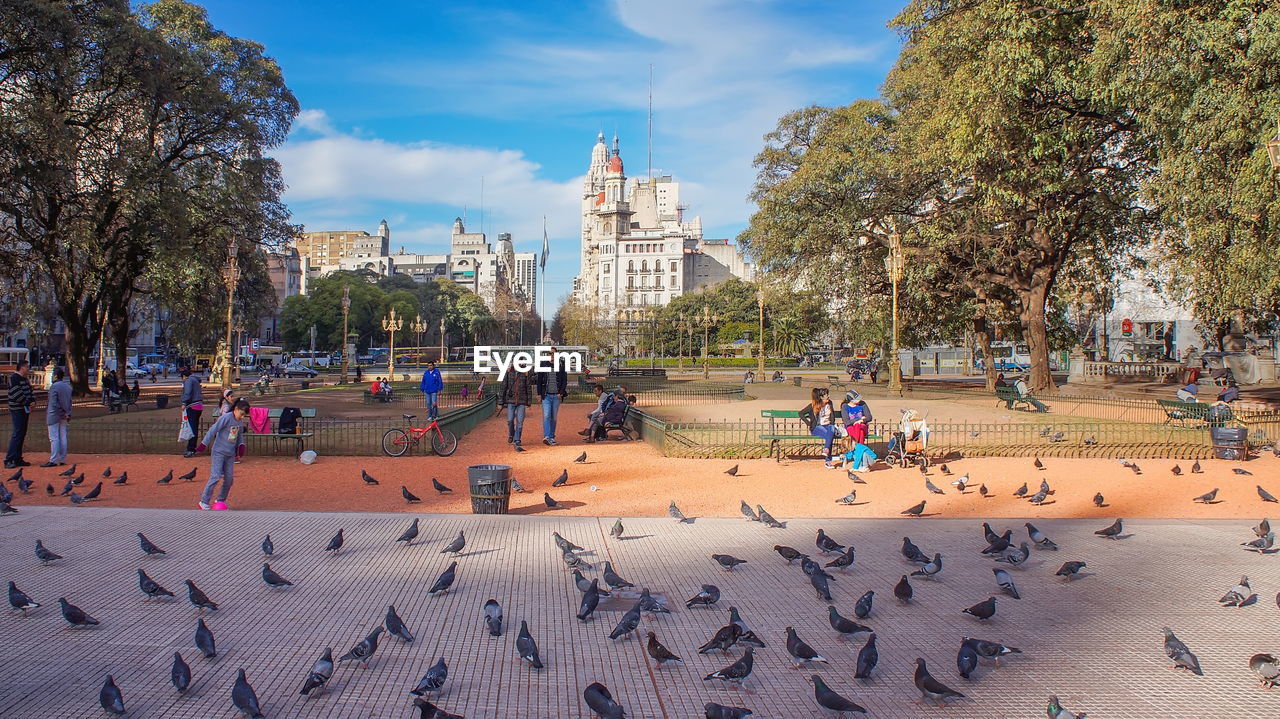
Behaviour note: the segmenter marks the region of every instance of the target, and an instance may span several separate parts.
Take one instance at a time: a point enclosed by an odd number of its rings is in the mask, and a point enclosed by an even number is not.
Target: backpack
[[[299,409],[294,407],[284,407],[282,409],[278,424],[277,432],[280,434],[297,434],[298,421],[301,413]]]

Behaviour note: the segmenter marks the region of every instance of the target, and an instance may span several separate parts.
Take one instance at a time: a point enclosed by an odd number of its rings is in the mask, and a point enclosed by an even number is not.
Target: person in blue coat
[[[427,369],[424,371],[420,385],[420,389],[425,395],[429,419],[438,419],[438,406],[437,402],[438,394],[443,388],[443,379],[434,362],[428,362]]]

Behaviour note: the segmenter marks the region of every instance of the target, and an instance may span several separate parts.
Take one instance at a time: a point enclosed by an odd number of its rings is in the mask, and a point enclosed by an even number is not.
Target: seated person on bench
[[[771,380],[773,382],[783,382],[784,380],[783,372],[780,370],[775,370],[772,375]]]
[[[1193,403],[1197,403],[1198,387],[1196,383],[1190,383],[1177,390],[1176,395],[1177,400],[1182,402]]]
[[[624,392],[620,389],[612,393],[612,400],[603,411],[600,416],[593,420],[588,429],[588,435],[584,441],[590,443],[605,438],[607,434],[606,425],[619,426],[625,419],[628,402]]]
[[[613,400],[613,394],[605,392],[601,384],[597,383],[592,386],[592,390],[597,402],[597,407],[587,414],[588,423],[588,427],[578,433],[582,436],[590,436],[592,426],[603,413],[607,407]]]
[[[1020,375],[1014,383],[1014,387],[1021,399],[1030,403],[1039,412],[1047,412],[1048,408],[1038,400],[1031,396],[1026,380],[1026,375]],[[1009,408],[1012,409],[1012,402],[1009,402]]]

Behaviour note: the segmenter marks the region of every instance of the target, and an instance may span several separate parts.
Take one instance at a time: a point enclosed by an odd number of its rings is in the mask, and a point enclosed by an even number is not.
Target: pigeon
[[[984,601],[962,610],[963,613],[969,614],[981,621],[987,620],[994,616],[996,612],[996,603],[997,601],[995,597],[990,597]]]
[[[439,553],[450,553],[456,555],[462,551],[466,545],[465,530],[460,530],[459,535],[448,545],[441,549]]]
[[[4,502],[7,503],[11,502],[14,496],[12,492],[6,487],[0,484],[0,502]]]
[[[576,555],[570,552],[566,551],[562,553],[562,558],[567,570],[572,570],[591,569],[591,564],[586,562]]]
[[[1256,551],[1262,554],[1268,553],[1274,547],[1275,536],[1273,532],[1270,532],[1257,539],[1240,544],[1251,551]]]
[[[1221,605],[1225,607],[1242,607],[1247,606],[1257,599],[1251,588],[1247,576],[1242,576],[1238,584],[1234,586],[1218,600]]]
[[[956,487],[959,492],[963,494],[967,488],[969,483],[969,476],[966,474],[951,482],[951,485]]]
[[[338,662],[351,661],[359,661],[367,668],[370,660],[378,648],[379,635],[384,631],[383,625],[378,625],[364,638],[338,659]]]
[[[419,719],[464,719],[461,715],[450,713],[442,709],[423,697],[415,697],[414,702],[414,706],[420,710]]]
[[[1170,628],[1164,627],[1162,631],[1164,635],[1163,645],[1165,654],[1174,662],[1173,668],[1186,670],[1203,677],[1203,672],[1197,658],[1182,641],[1178,639]]]
[[[4,481],[11,482],[18,481],[22,479],[24,475],[24,467],[20,467]]]
[[[911,573],[911,577],[919,577],[931,579],[942,570],[943,566],[941,555],[936,552],[934,556],[928,563],[921,566],[921,568]]]
[[[429,668],[419,681],[418,685],[408,693],[418,696],[425,694],[439,692],[448,677],[448,668],[443,656],[436,663]]]
[[[854,612],[856,617],[863,619],[870,615],[872,609],[875,592],[872,590],[868,590],[856,601]]]
[[[598,682],[593,682],[584,689],[583,696],[585,702],[594,715],[600,719],[623,719],[626,715],[624,708],[613,699],[607,687]]]
[[[194,637],[194,642],[196,647],[202,654],[205,658],[210,659],[217,656],[215,640],[211,631],[202,618],[198,618],[198,623]]]
[[[156,483],[161,485],[165,485],[169,484],[172,480],[174,476],[174,472],[171,468],[163,477],[159,479]]]
[[[190,579],[184,581],[188,590],[188,598],[191,604],[201,611],[205,609],[218,610],[218,605],[210,600],[203,591],[196,586]]]
[[[587,459],[587,452],[583,451],[578,457],[574,459],[574,463],[585,463]]]
[[[903,537],[903,542],[901,552],[904,557],[909,561],[921,564],[927,563],[931,559],[926,555],[907,537]]]
[[[833,605],[829,607],[829,622],[832,628],[843,637],[847,638],[865,632],[873,632],[871,628],[849,619],[840,615],[836,607]]]
[[[810,681],[814,686],[814,697],[817,704],[829,712],[841,717],[848,713],[868,713],[865,708],[830,689],[819,675],[815,674],[810,676]]]
[[[438,493],[443,494],[448,493],[452,493],[453,490],[439,482],[437,478],[433,477],[432,480],[432,486]]]
[[[683,663],[681,658],[674,654],[657,639],[656,635],[652,630],[647,633],[647,639],[646,650],[649,656],[655,660],[660,668],[668,661],[674,661],[679,663]]]
[[[1039,506],[1045,503],[1049,493],[1043,490],[1039,490],[1036,494],[1029,498],[1029,503]]]
[[[1020,595],[1011,577],[1007,571],[994,567],[993,572],[998,586],[1008,595],[1016,599],[1021,599]]]
[[[840,544],[828,536],[822,528],[819,527],[815,542],[820,553],[843,553],[845,546]]]
[[[669,505],[668,509],[668,513],[670,517],[682,523],[686,523],[690,521],[681,511],[677,506],[674,500],[672,500]]]
[[[1074,561],[1066,561],[1054,575],[1064,577],[1069,580],[1079,573],[1081,569],[1087,566],[1086,562]]]
[[[401,492],[402,496],[406,501],[409,504],[417,503],[421,501],[420,498],[410,492],[407,487],[402,485],[401,488]]]
[[[697,650],[699,654],[705,654],[715,650],[727,653],[732,646],[740,641],[745,630],[736,623],[732,622],[718,629],[712,637]]]
[[[1212,503],[1215,501],[1219,488],[1215,488],[1209,492],[1196,497],[1191,501],[1206,504]]]
[[[33,480],[22,478],[17,481],[18,488],[21,493],[25,494],[29,493],[33,484]],[[123,482],[115,482],[120,485]]]
[[[917,467],[922,475],[927,476],[928,474],[927,464],[921,464]]]
[[[69,499],[73,505],[81,505],[86,501],[84,497],[74,492],[73,491],[70,495]]]
[[[14,582],[10,581],[8,584],[8,600],[11,607],[18,610],[22,611],[25,617],[27,611],[40,607],[41,605],[35,602],[26,594],[17,588]]]
[[[245,669],[239,668],[232,690],[232,702],[236,709],[250,719],[262,719],[265,715],[261,712],[258,698],[254,690],[247,680]]]
[[[340,528],[335,536],[334,535],[328,543],[324,550],[326,552],[333,552],[334,557],[339,552],[345,541],[344,534],[344,529]]]
[[[988,489],[985,484],[980,484],[978,491],[980,496],[985,499],[989,497],[990,493]]]
[[[176,478],[191,482],[193,481],[197,473],[197,467],[193,467],[190,471],[182,475],[180,475]]]
[[[1233,468],[1232,470],[1235,474],[1243,476],[1252,476],[1252,472],[1241,468]]]
[[[173,655],[173,661],[171,667],[170,678],[173,685],[180,693],[184,692],[190,685],[191,681],[191,671],[189,666],[183,659],[180,652],[175,651]]]
[[[748,646],[741,658],[731,664],[704,677],[703,681],[716,680],[725,681],[739,685],[748,678],[752,671],[754,662],[753,647]]]
[[[847,475],[848,479],[854,483],[861,484],[866,484],[866,481],[851,468],[847,469]]]
[[[851,490],[849,493],[834,501],[838,504],[847,505],[853,505],[856,501],[857,495],[856,490]]]
[[[801,560],[801,567],[806,576],[812,576],[819,573],[824,579],[833,579],[834,576],[826,572],[819,564],[808,557],[808,555],[802,555]]]
[[[49,550],[43,545],[42,541],[38,539],[35,546],[35,554],[38,559],[43,565],[47,565],[52,562],[63,559],[63,557]]]
[[[641,616],[641,610],[640,603],[638,602],[631,609],[626,612],[609,635],[610,639],[615,640],[621,638],[627,638],[631,633],[635,631],[639,624]]]
[[[713,702],[709,702],[704,705],[704,715],[705,719],[744,719],[754,713],[750,710],[745,708],[726,706]]]
[[[810,579],[811,584],[816,592],[818,598],[829,603],[833,601],[828,584],[827,573],[818,571],[811,574]]]
[[[74,482],[69,479],[64,485],[62,490],[59,494],[59,496],[66,496],[72,493],[74,489]]]
[[[579,610],[576,616],[577,620],[585,622],[590,618],[598,606],[600,599],[600,595],[598,583],[599,579],[592,579],[588,588],[581,597]]]
[[[266,556],[272,556],[274,553],[274,545],[271,539],[270,535],[266,535],[261,545],[261,551]]]
[[[361,478],[366,484],[371,486],[375,485],[379,485],[379,481],[370,475],[366,471],[362,469],[361,472]]]
[[[1101,492],[1097,492],[1093,498],[1093,502],[1097,508],[1101,508],[1105,506],[1105,499]]]
[[[1001,562],[1009,564],[1012,566],[1018,566],[1025,562],[1030,556],[1030,549],[1027,543],[1023,540],[1018,548],[1010,550],[1002,556],[995,558],[995,562]]]
[[[900,514],[909,516],[918,517],[923,513],[926,503],[926,501],[921,501],[920,503],[900,512]]]
[[[1171,473],[1175,476],[1181,476],[1182,472],[1181,468],[1177,463],[1170,469]]]
[[[1249,667],[1258,678],[1263,688],[1270,689],[1280,684],[1280,661],[1272,654],[1259,653],[1252,656],[1249,661]]]
[[[121,693],[114,681],[112,675],[107,675],[104,683],[100,691],[99,701],[103,709],[111,714],[122,715],[126,713]]]
[[[1105,528],[1095,531],[1094,534],[1100,536],[1112,539],[1116,539],[1120,535],[1123,530],[1122,519],[1117,519],[1113,524]]]
[[[803,557],[804,555],[797,550],[791,547],[783,545],[776,545],[772,548],[776,552],[790,564],[796,559]]]
[[[77,467],[78,465],[73,463],[69,468],[59,473],[58,476],[63,477],[67,477],[69,478],[75,476]]]
[[[490,636],[501,636],[503,628],[503,618],[502,609],[497,600],[491,598],[485,602],[482,609],[486,626]]]
[[[522,619],[520,630],[517,638],[516,645],[517,651],[520,659],[530,664],[533,668],[540,669],[544,666],[539,656],[537,645],[530,633],[526,621]]]
[[[698,594],[686,601],[686,608],[691,608],[695,606],[711,606],[719,601],[721,594],[719,588],[714,585],[703,584]]]
[[[1135,463],[1130,463],[1126,466],[1136,475],[1141,475],[1142,473],[1141,468]]]
[[[851,546],[846,549],[844,553],[824,565],[825,567],[830,568],[845,569],[853,564],[855,560],[855,548]]]
[[[563,552],[582,551],[583,547],[579,546],[571,541],[566,539],[557,532],[553,532],[553,538],[556,544],[561,550]]]
[[[624,526],[619,517],[611,527],[609,533],[610,536],[616,539],[622,538],[624,531]]]
[[[953,691],[934,678],[927,669],[926,661],[922,658],[915,659],[914,685],[921,691],[922,699],[928,699],[939,705],[952,698],[965,698],[963,694]]]
[[[1016,490],[1013,494],[1013,496],[1021,498],[1026,496],[1028,492],[1028,485],[1024,482],[1019,489]]]
[[[740,500],[740,512],[748,521],[760,521],[760,519],[752,509],[750,505],[743,500]]]
[[[786,649],[793,659],[796,668],[810,662],[819,663],[829,663],[827,659],[818,654],[812,647],[798,637],[798,635],[793,627],[786,627]]]
[[[85,475],[82,471],[81,473],[77,474],[74,478],[70,480],[72,484],[78,486],[83,484],[85,480]]]
[[[643,588],[638,601],[638,605],[641,611],[650,615],[663,614],[669,614],[670,610],[665,604],[652,596],[648,588]]]
[[[446,593],[455,581],[457,562],[453,561],[441,574],[429,590],[429,594],[435,595]]]
[[[283,588],[294,584],[273,570],[268,563],[264,563],[262,570],[262,579],[267,585],[276,588]]]
[[[776,528],[780,529],[785,528],[785,524],[777,520],[760,505],[758,503],[756,506],[757,513],[762,523],[771,528]]]
[[[970,644],[962,642],[959,648],[956,659],[957,668],[961,677],[965,679],[969,679],[978,666],[978,656],[976,652]]]
[[[405,542],[407,546],[411,545],[414,539],[418,538],[419,532],[419,519],[415,518],[410,524],[395,541],[398,542]]]
[[[1044,550],[1050,550],[1055,551],[1058,549],[1057,545],[1048,538],[1031,523],[1027,522],[1025,525],[1027,529],[1028,535],[1034,543],[1037,549]]]
[[[1050,443],[1056,443],[1061,442],[1065,440],[1065,432],[1059,431],[1054,433],[1048,438]]]
[[[860,651],[857,657],[856,666],[854,677],[860,679],[868,679],[878,663],[878,650],[876,644],[876,635],[872,632],[868,637],[867,641]]]
[[[173,597],[174,593],[164,588],[147,575],[143,569],[139,568],[137,571],[139,586],[142,592],[146,595],[148,599],[152,599],[164,596]]]
[[[1271,494],[1260,485],[1256,485],[1256,490],[1261,500],[1265,502],[1280,502],[1276,497]]]
[[[1202,469],[1200,464],[1198,460],[1195,460],[1190,470],[1191,473],[1194,474],[1202,473]]]
[[[906,575],[902,575],[901,579],[895,586],[893,591],[894,595],[900,602],[909,603],[913,597],[913,589]]]
[[[1049,698],[1046,712],[1049,719],[1082,719],[1087,716],[1083,713],[1077,714],[1069,711],[1063,708],[1057,696],[1052,696]]]
[[[513,477],[511,480],[512,491],[519,493],[527,493],[528,491],[517,479]]]
[[[552,487],[560,487],[565,485],[568,480],[568,474],[566,468],[551,484]]]
[[[334,669],[334,662],[331,648],[326,647],[321,657],[314,662],[308,674],[300,691],[300,695],[308,695],[316,689],[322,689],[332,676]]]
[[[1095,435],[1092,435],[1084,440],[1084,444],[1087,446],[1095,446],[1099,443]]]
[[[1033,462],[1033,466],[1038,470],[1044,470],[1045,466],[1041,460],[1037,456]]]
[[[989,540],[988,547],[980,552],[985,555],[997,555],[1005,551],[1011,546],[1012,530],[1006,530],[1004,534],[993,539]]]
[[[110,478],[112,471],[111,467],[108,467],[104,469],[101,475],[104,478]]]
[[[158,547],[141,533],[137,533],[141,549],[145,554],[151,556],[160,555],[164,555],[167,553]]]
[[[607,584],[613,589],[618,589],[636,586],[617,575],[613,569],[610,562],[606,561],[602,572],[602,576]]]
[[[564,505],[552,498],[548,493],[544,492],[544,503],[546,507],[553,509],[563,509]]]
[[[985,640],[968,637],[963,637],[962,642],[972,647],[980,659],[993,661],[998,666],[1001,658],[1011,654],[1018,654],[1022,653],[1020,649],[1013,647],[1006,646],[997,642],[993,642]]]
[[[925,478],[925,488],[930,492],[936,494],[945,494],[945,492],[932,483],[929,479]]]
[[[765,648],[766,644],[749,628],[741,618],[736,607],[729,607],[729,621],[740,630],[740,635],[737,640],[740,643],[753,645],[760,648]]]
[[[78,607],[69,603],[63,598],[58,599],[63,619],[73,626],[94,626],[101,623]]]
[[[1272,531],[1268,519],[1264,518],[1253,530],[1256,536],[1261,537]]]
[[[6,501],[0,501],[0,515],[10,514],[14,514],[19,513],[19,510]]]

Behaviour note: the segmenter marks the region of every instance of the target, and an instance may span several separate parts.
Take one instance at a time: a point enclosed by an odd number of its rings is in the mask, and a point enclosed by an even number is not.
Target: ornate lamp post
[[[697,325],[703,328],[704,334],[704,340],[702,350],[702,354],[704,361],[704,379],[709,379],[709,329],[718,323],[718,315],[710,311],[708,306],[704,305],[701,317],[696,319]]]
[[[349,294],[349,286],[344,286],[343,291],[343,296],[341,300],[341,307],[343,316],[342,351],[341,383],[345,384],[348,380],[348,375],[350,355],[350,349],[348,321],[351,302]]]
[[[411,331],[415,332],[417,336],[417,343],[416,347],[419,353],[418,358],[418,364],[422,364],[421,356],[422,338],[422,334],[427,330],[428,326],[419,313],[416,318],[410,325]]]
[[[900,234],[894,233],[891,238],[890,250],[885,260],[886,270],[890,277],[892,284],[892,327],[891,354],[888,364],[889,374],[889,391],[900,396],[904,393],[901,378],[901,365],[898,353],[899,349],[898,287],[903,274],[904,264],[903,252]]]
[[[395,333],[401,329],[403,325],[403,318],[397,316],[394,306],[389,311],[388,316],[383,318],[381,325],[384,330],[388,332],[389,336],[389,347],[390,351],[388,361],[388,381],[392,381],[394,377],[395,367]]]
[[[221,386],[225,389],[232,387],[233,369],[232,334],[233,328],[234,290],[240,274],[238,266],[238,243],[233,238],[228,246],[228,260],[224,274],[227,290],[226,328],[222,373]]]
[[[442,316],[440,320],[440,354],[439,361],[442,363],[446,361],[445,346],[445,318]]]
[[[759,315],[758,357],[757,366],[757,371],[759,376],[763,379],[765,371],[765,345],[764,322],[764,300],[763,283],[758,287],[757,296]]]

